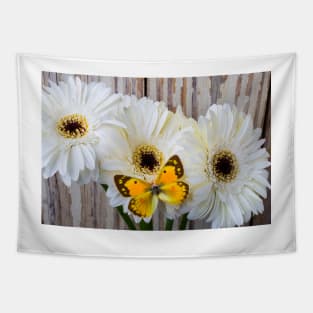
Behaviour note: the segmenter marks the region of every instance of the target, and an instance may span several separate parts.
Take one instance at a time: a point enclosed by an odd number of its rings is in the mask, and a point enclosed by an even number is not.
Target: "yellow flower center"
[[[86,117],[83,115],[75,113],[76,114],[72,114],[64,116],[57,122],[56,128],[59,134],[65,138],[74,139],[84,137],[88,132],[89,126]]]
[[[139,145],[135,150],[133,154],[133,163],[135,167],[135,171],[142,174],[152,175],[157,173],[159,170],[162,164],[163,160],[163,156],[162,152],[158,150],[155,146],[151,145],[143,144],[144,145]]]
[[[211,163],[211,172],[215,179],[220,182],[227,183],[233,181],[236,177],[238,173],[239,168],[237,159],[235,155],[231,152],[227,150],[222,150],[214,154]]]

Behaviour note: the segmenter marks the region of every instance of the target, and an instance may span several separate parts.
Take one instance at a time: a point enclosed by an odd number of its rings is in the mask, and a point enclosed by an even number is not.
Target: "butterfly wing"
[[[178,205],[182,203],[187,197],[189,192],[189,185],[183,182],[178,180],[184,176],[184,170],[183,165],[180,159],[176,154],[169,159],[161,170],[159,175],[156,181],[156,184],[159,185],[159,189],[160,191],[158,196],[160,200],[172,205]]]
[[[184,170],[183,165],[180,159],[176,154],[169,159],[160,171],[160,172],[156,180],[156,184],[159,185],[174,183],[184,175]]]
[[[115,184],[120,193],[125,197],[135,197],[144,193],[151,189],[151,184],[148,183],[140,179],[128,176],[120,175],[115,175],[114,178]]]
[[[178,205],[182,204],[187,197],[189,192],[189,185],[184,182],[180,181],[178,181],[173,183],[167,184],[160,186],[160,192],[158,196],[160,200],[161,200],[171,205]]]
[[[140,179],[132,177],[121,175],[115,175],[114,178],[115,184],[120,193],[125,197],[131,197],[128,207],[129,211],[138,216],[143,218],[150,217],[154,212],[158,204],[158,200],[157,196],[152,193],[151,188],[151,184],[148,183]]]
[[[149,191],[135,197],[130,200],[128,208],[132,213],[140,217],[144,218],[152,216],[158,204],[158,197],[151,192],[153,191]]]

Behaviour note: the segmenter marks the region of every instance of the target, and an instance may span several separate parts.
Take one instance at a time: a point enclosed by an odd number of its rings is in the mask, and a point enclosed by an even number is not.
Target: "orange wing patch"
[[[184,173],[184,169],[182,163],[180,159],[176,154],[169,159],[161,170],[156,180],[156,184],[159,185],[167,184],[175,182],[182,177],[183,177]]]
[[[125,197],[134,197],[139,195],[142,194],[150,189],[151,189],[151,185],[148,183],[140,179],[122,175],[115,175],[114,178],[115,184],[120,193]]]

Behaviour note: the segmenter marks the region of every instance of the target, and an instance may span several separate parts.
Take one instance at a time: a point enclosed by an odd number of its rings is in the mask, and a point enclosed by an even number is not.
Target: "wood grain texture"
[[[255,127],[263,128],[263,136],[266,140],[265,146],[270,153],[271,148],[270,139],[271,118],[270,87],[270,72],[246,74],[181,78],[130,78],[77,75],[85,82],[102,81],[115,92],[141,97],[146,96],[154,100],[166,102],[170,110],[175,112],[178,105],[181,104],[185,114],[196,119],[201,115],[205,114],[210,105],[215,103],[220,104],[226,103],[235,104],[240,110],[250,114],[253,118]],[[110,207],[109,202],[101,186],[95,183],[91,183],[80,187],[81,199],[80,227],[127,229],[127,227],[114,208]],[[71,210],[71,201],[70,190],[64,185],[59,176],[56,175],[46,180],[42,179],[42,223],[56,225],[73,226],[73,216]],[[264,213],[252,218],[249,225],[256,225],[267,224],[271,222],[271,199],[269,190],[268,198],[264,200]],[[66,78],[67,74],[61,74],[42,72],[42,84],[47,85],[49,79],[57,83]],[[154,229],[164,229],[164,217],[160,212],[154,215],[153,221]],[[211,226],[202,221],[195,221],[188,224],[189,229],[207,228]],[[178,229],[179,221],[175,221],[173,229]]]

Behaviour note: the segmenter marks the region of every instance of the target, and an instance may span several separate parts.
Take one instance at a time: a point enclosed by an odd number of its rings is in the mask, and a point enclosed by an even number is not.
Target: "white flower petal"
[[[92,148],[87,145],[81,145],[80,148],[82,153],[84,157],[84,163],[87,169],[93,170],[95,167],[95,162],[96,156],[95,152]]]

